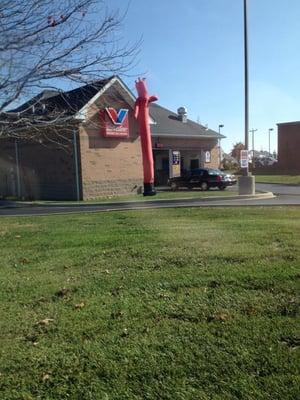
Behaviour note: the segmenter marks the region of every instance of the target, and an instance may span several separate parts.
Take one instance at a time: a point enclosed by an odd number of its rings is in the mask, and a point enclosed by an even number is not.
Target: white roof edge
[[[122,88],[129,96],[134,103],[136,100],[136,98],[133,94],[122,81],[119,77],[116,76],[109,80],[106,85],[104,85],[102,89],[101,89],[75,114],[75,119],[84,120],[86,116],[86,112],[89,107],[100,97],[104,94],[104,92],[108,90],[114,83],[118,82]],[[155,125],[156,121],[150,116],[150,124]]]
[[[85,119],[87,110],[99,97],[115,83],[117,79],[117,77],[113,77],[107,84],[103,86],[103,88],[98,91],[82,108],[74,115],[75,119]]]

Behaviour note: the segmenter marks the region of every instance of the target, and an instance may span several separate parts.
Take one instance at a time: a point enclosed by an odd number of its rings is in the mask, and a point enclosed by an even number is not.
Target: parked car
[[[223,172],[224,178],[228,183],[228,186],[231,186],[236,184],[237,183],[237,179],[235,175],[231,174],[228,174]]]
[[[204,191],[209,189],[215,187],[219,188],[219,190],[225,190],[226,187],[235,184],[234,180],[219,170],[217,169],[202,168],[198,168],[185,173],[180,177],[169,178],[168,184],[172,190],[176,190],[181,187],[186,187],[190,189],[197,187]]]
[[[277,163],[277,160],[275,158],[271,157],[261,157],[255,160],[255,164],[258,166],[271,166]]]

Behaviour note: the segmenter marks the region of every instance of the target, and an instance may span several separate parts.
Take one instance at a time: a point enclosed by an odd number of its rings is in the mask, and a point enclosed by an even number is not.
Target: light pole
[[[221,139],[219,136],[219,169],[221,166],[221,161],[222,163],[221,157],[222,159],[221,152]],[[221,134],[220,131],[221,133],[221,128],[225,127],[223,126],[225,125],[221,124],[218,127],[219,131],[219,135]]]
[[[270,146],[270,132],[274,130],[273,128],[269,128],[268,132],[269,146],[269,155],[271,155]]]
[[[248,88],[249,84],[248,69],[248,21],[247,12],[248,0],[243,0],[244,28],[244,80],[245,88],[244,92],[245,100],[245,129],[244,131],[245,139],[244,143],[246,152],[243,155],[243,157],[247,156],[249,148],[249,92]],[[248,158],[246,161],[244,158],[241,160],[242,174],[239,178],[238,184],[239,188],[239,195],[251,195],[255,194],[255,177],[249,174],[249,169]]]
[[[247,0],[244,0],[244,63],[245,85],[245,150],[249,150],[249,97],[249,93],[248,88],[249,84],[248,71],[248,28],[247,5]],[[245,175],[248,176],[249,174],[249,167],[245,168]]]

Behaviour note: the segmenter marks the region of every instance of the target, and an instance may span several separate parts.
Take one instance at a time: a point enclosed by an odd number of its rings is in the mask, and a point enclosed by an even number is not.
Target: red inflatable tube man
[[[159,99],[155,96],[149,96],[145,82],[145,78],[141,80],[140,77],[135,83],[136,88],[138,95],[135,104],[135,118],[138,120],[141,140],[142,154],[143,165],[144,179],[144,190],[143,195],[148,196],[155,195],[156,193],[154,186],[154,165],[152,149],[152,145],[150,128],[149,113],[149,104]]]

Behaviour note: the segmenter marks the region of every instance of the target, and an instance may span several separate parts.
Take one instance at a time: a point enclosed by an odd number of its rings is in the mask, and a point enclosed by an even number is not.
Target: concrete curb
[[[271,192],[266,192],[260,191],[253,195],[245,195],[223,196],[214,197],[190,198],[185,198],[185,197],[173,199],[160,199],[156,200],[152,198],[148,200],[144,201],[134,201],[110,202],[88,203],[83,204],[81,203],[73,203],[69,204],[65,203],[61,204],[57,203],[53,204],[40,204],[19,202],[13,203],[9,203],[5,205],[0,205],[0,209],[33,208],[54,208],[81,208],[83,212],[85,208],[100,206],[112,207],[116,206],[119,207],[124,206],[125,210],[129,206],[134,206],[132,207],[141,206],[146,207],[147,205],[151,208],[151,205],[169,203],[173,203],[176,208],[176,203],[186,202],[187,206],[196,202],[210,202],[219,201],[242,200],[246,200],[269,199],[277,197]]]
[[[240,200],[247,199],[247,200],[251,199],[255,200],[260,199],[269,199],[277,197],[271,192],[267,192],[259,191],[254,195],[241,195],[227,196],[223,196],[212,198],[214,197],[204,197],[200,199],[196,199],[194,200],[201,201],[206,201],[204,202],[211,201],[216,201],[221,200],[219,201],[232,200]],[[191,199],[185,199],[188,200],[193,200]]]
[[[269,185],[274,185],[290,187],[300,187],[300,184],[286,183],[270,182],[256,182],[257,184],[264,185],[264,184]]]

